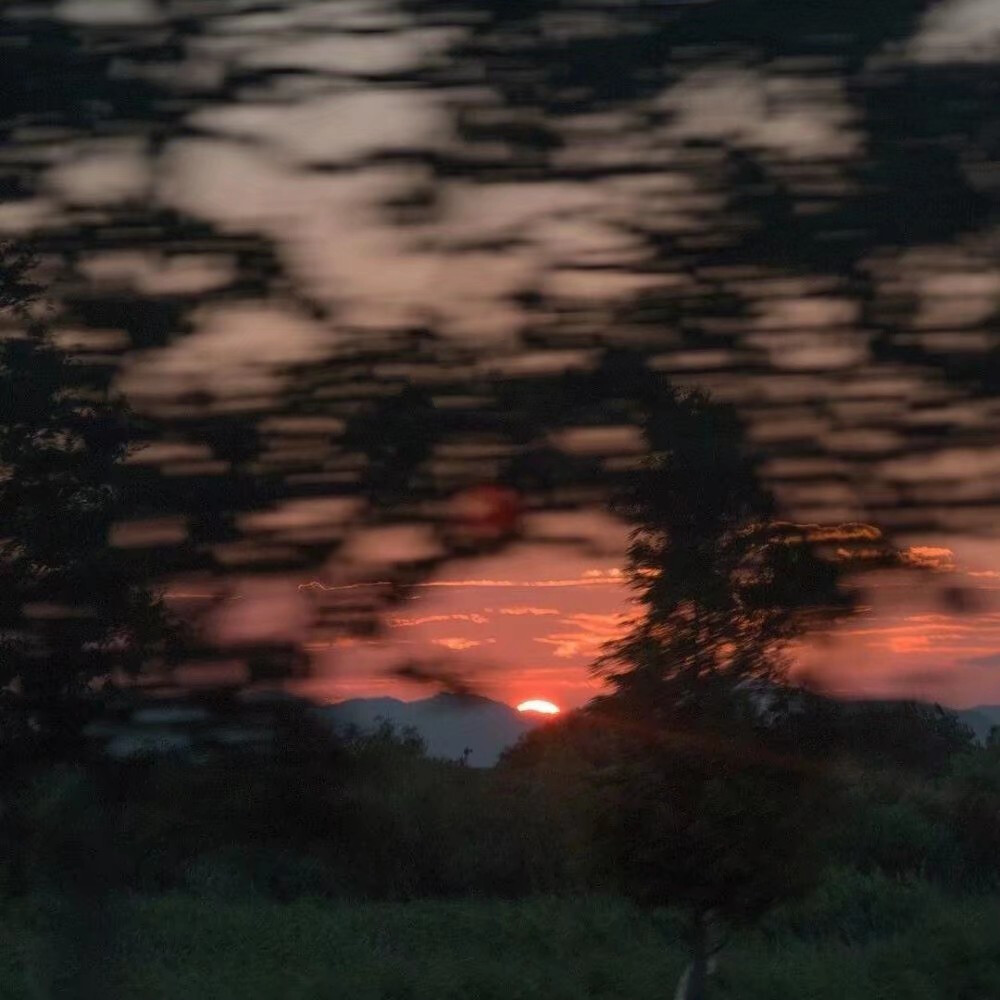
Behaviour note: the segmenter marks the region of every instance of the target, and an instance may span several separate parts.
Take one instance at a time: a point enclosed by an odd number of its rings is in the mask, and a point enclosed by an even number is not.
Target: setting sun
[[[534,712],[551,715],[557,714],[561,711],[558,706],[546,700],[532,699],[523,702],[517,705],[517,711],[522,712]]]

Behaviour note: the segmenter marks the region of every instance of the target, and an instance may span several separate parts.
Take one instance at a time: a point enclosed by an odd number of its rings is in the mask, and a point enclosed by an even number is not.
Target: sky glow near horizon
[[[498,555],[470,560],[419,586],[385,618],[383,633],[370,639],[308,636],[308,596],[315,582],[276,581],[270,586],[257,585],[222,607],[217,622],[232,641],[282,637],[303,641],[316,667],[315,675],[301,685],[304,692],[323,700],[387,694],[410,699],[432,693],[433,688],[395,677],[392,669],[408,659],[431,658],[487,695],[514,705],[539,696],[565,708],[579,707],[604,689],[590,669],[607,642],[622,634],[636,610],[621,567],[610,560],[608,524],[595,516],[593,540],[605,544],[599,563],[586,551],[559,553],[559,578],[539,576],[538,567],[553,568],[553,556],[539,545],[519,544]],[[878,574],[872,582],[869,602],[829,634],[807,637],[793,652],[795,673],[840,696],[919,697],[961,707],[1000,701],[1000,571],[1000,543],[934,539],[935,545],[913,546],[930,567],[936,583],[962,585],[977,603],[969,612],[946,611],[925,579],[907,572]],[[197,592],[179,591],[193,601]]]

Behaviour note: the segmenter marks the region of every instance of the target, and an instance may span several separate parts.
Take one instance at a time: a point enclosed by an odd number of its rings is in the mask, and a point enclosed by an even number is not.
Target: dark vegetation
[[[0,315],[14,320],[21,335],[4,337],[0,344],[0,510],[4,515],[0,540],[0,756],[16,747],[22,755],[67,754],[88,717],[93,683],[133,675],[169,650],[173,626],[151,581],[155,570],[148,561],[108,544],[112,525],[129,512],[130,500],[122,470],[137,428],[125,402],[111,390],[109,374],[77,363],[51,342],[44,306],[36,301],[31,275],[35,262],[31,256],[0,244]]]
[[[618,885],[611,852],[597,849],[617,789],[605,780],[628,738],[598,715],[587,711],[547,725],[527,737],[493,770],[426,758],[417,738],[389,729],[334,738],[305,721],[287,728],[277,749],[267,756],[224,756],[198,764],[165,757],[58,767],[41,773],[5,806],[7,820],[17,819],[20,835],[4,844],[4,890],[16,894],[47,880],[57,887],[66,843],[90,832],[95,840],[81,849],[105,857],[117,886],[140,892],[185,891],[218,897],[287,900],[302,897],[383,900],[476,896],[491,898],[615,891]],[[905,749],[897,755],[877,754],[845,734],[836,748],[827,794],[836,796],[837,808],[824,811],[822,863],[884,880],[924,880],[943,891],[966,892],[996,888],[1000,873],[1000,745],[979,746],[970,740],[939,756],[931,768],[913,766]],[[913,738],[933,740],[937,717],[927,712],[924,731]]]
[[[28,987],[54,967],[43,958],[75,926],[60,900],[83,870],[115,889],[115,980],[121,996],[172,996],[196,981],[195,996],[318,996],[335,986],[362,997],[501,996],[667,996],[685,962],[689,926],[675,903],[690,898],[690,879],[675,902],[663,881],[651,913],[628,905],[605,830],[617,787],[607,780],[617,739],[608,722],[586,712],[538,729],[492,770],[428,759],[412,736],[388,730],[334,741],[304,721],[286,726],[279,747],[267,758],[221,758],[201,764],[165,759],[50,769],[6,802],[3,884],[5,996],[39,996]],[[711,993],[721,997],[988,997],[1000,979],[995,933],[1000,867],[1000,749],[966,741],[917,764],[906,740],[935,744],[943,717],[900,709],[902,739],[876,751],[843,726],[827,782],[837,807],[824,810],[811,891],[776,907],[752,930],[737,930],[722,955]],[[774,861],[757,857],[770,878]],[[281,966],[294,956],[294,974]]]

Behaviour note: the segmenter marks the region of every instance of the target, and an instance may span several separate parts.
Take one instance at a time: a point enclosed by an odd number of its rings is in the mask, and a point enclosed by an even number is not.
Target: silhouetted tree
[[[747,451],[736,411],[701,394],[663,390],[644,426],[650,456],[616,506],[633,526],[627,569],[628,579],[643,613],[625,637],[613,644],[597,666],[621,697],[651,711],[694,718],[730,710],[730,697],[783,679],[786,646],[819,620],[849,608],[838,565],[820,556],[803,528],[777,521],[774,499],[760,484],[754,457]]]
[[[817,751],[833,754],[868,768],[903,771],[928,777],[940,776],[947,771],[956,755],[969,752],[975,745],[975,734],[956,714],[939,706],[912,701],[838,701],[811,694],[800,701],[800,709],[793,721],[798,742]]]
[[[690,912],[692,965],[681,993],[691,999],[704,997],[710,957],[725,925],[751,920],[777,902],[807,886],[815,868],[811,834],[828,791],[821,768],[791,745],[783,722],[795,708],[785,684],[786,648],[819,620],[849,607],[837,565],[818,555],[802,529],[777,522],[774,499],[762,488],[734,411],[698,393],[685,394],[663,390],[645,425],[650,460],[636,476],[618,508],[634,527],[626,571],[643,613],[629,631],[596,666],[616,692],[593,709],[620,722],[621,743],[617,760],[601,771],[602,783],[611,800],[604,837],[626,891],[644,903],[681,905]]]
[[[95,684],[120,674],[136,672],[154,653],[162,652],[172,632],[168,615],[150,583],[153,567],[110,543],[111,526],[125,515],[128,498],[122,476],[133,430],[129,410],[111,391],[107,375],[78,363],[55,345],[33,297],[29,257],[9,249],[0,254],[0,304],[7,329],[0,345],[0,502],[3,518],[0,540],[0,730],[7,745],[28,739],[33,747],[62,748],[79,731]]]

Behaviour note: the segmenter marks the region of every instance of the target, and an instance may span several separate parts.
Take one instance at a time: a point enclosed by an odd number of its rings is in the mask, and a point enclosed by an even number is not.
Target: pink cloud
[[[484,641],[480,640],[475,640],[459,637],[446,637],[429,640],[434,644],[455,652],[463,651],[486,644],[492,644],[496,642],[493,638]]]
[[[211,630],[218,641],[224,644],[233,644],[276,641],[300,641],[306,639],[312,620],[312,611],[304,598],[287,579],[252,578],[245,580],[239,588],[238,598],[220,605],[212,619]]]
[[[452,613],[448,614],[435,614],[418,617],[395,617],[389,619],[388,624],[392,628],[414,627],[434,623],[457,621],[468,622],[474,624],[485,624],[489,622],[489,618],[479,613]]]
[[[901,557],[903,562],[916,567],[930,569],[937,571],[951,571],[955,569],[955,554],[950,548],[937,546],[917,545],[902,550]]]
[[[543,616],[556,616],[561,613],[558,609],[552,608],[525,606],[515,606],[513,607],[505,607],[498,610],[498,614],[509,616],[530,616],[534,617]]]
[[[528,579],[524,580],[481,578],[425,581],[413,584],[413,588],[453,588],[466,589],[481,588],[522,589],[543,588],[565,588],[603,586],[622,586],[624,581],[621,571],[607,571],[595,576],[584,575],[570,578],[540,579]],[[300,589],[311,589],[323,591],[349,590],[370,587],[389,587],[391,582],[386,580],[370,581],[361,581],[344,584],[326,584],[318,580],[312,580],[298,585]]]

